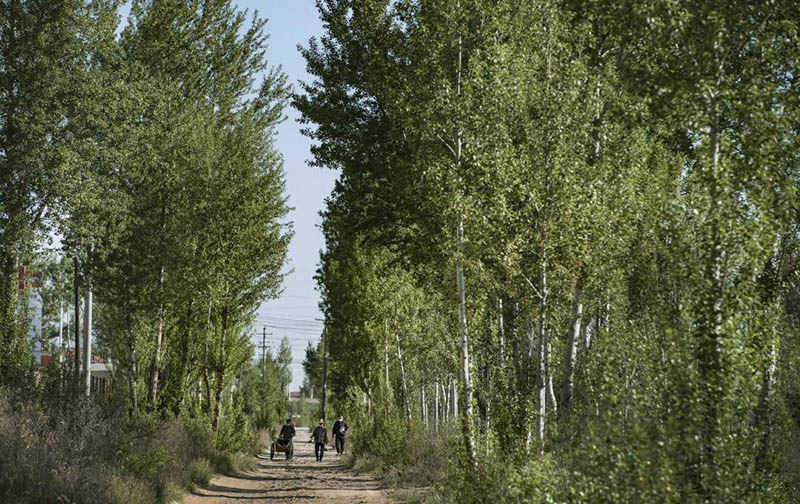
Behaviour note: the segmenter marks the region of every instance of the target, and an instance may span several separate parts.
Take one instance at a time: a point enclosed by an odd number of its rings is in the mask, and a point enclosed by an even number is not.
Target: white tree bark
[[[575,364],[578,348],[578,342],[581,331],[583,313],[582,290],[579,284],[575,287],[575,298],[573,302],[573,317],[569,328],[567,334],[563,364],[563,373],[560,393],[561,393],[560,401],[561,413],[564,419],[568,418],[574,389],[574,376]]]
[[[452,413],[451,418],[456,420],[459,416],[459,409],[458,392],[457,387],[458,385],[454,380],[451,385],[452,394],[451,401],[452,409]]]
[[[539,316],[539,336],[537,372],[536,379],[537,401],[538,410],[536,421],[536,437],[539,442],[539,454],[544,455],[544,443],[546,408],[547,380],[547,362],[548,332],[546,327],[547,323],[548,294],[547,281],[547,263],[545,257],[541,264],[540,277],[541,294]]]
[[[444,382],[440,384],[442,397],[441,400],[442,402],[441,409],[442,407],[441,418],[442,423],[447,423],[448,419],[449,409],[449,396],[448,398],[449,390],[449,383],[447,387]]]
[[[425,389],[424,384],[421,388],[421,413],[422,421],[430,431],[430,426],[428,420],[428,413],[427,409]]]
[[[93,311],[93,294],[90,285],[84,300],[84,352],[83,359],[84,375],[85,379],[84,388],[85,395],[89,396],[91,392],[91,370],[92,354],[91,341],[93,318],[92,309]]]
[[[548,340],[546,352],[546,371],[548,386],[547,385],[548,395],[548,399],[552,407],[552,412],[554,416],[557,413],[558,409],[558,403],[554,389],[553,378],[553,373],[551,368],[552,358],[551,343],[548,335]]]
[[[440,419],[440,410],[439,412],[440,402],[439,400],[440,396],[439,384],[438,380],[434,382],[434,388],[435,392],[434,397],[434,430],[438,431]]]
[[[597,317],[590,317],[587,324],[582,328],[584,350],[590,349],[592,345],[594,333],[596,329],[597,325]]]
[[[154,353],[151,363],[148,390],[148,404],[152,407],[155,403],[158,391],[158,384],[160,365],[164,334],[165,308],[162,300],[159,306],[158,319],[158,325],[155,344]],[[163,295],[163,286],[165,274],[165,269],[163,264],[160,269],[159,280],[159,295]]]
[[[412,416],[409,398],[406,375],[400,345],[400,341],[398,331],[395,329],[394,333],[398,360],[401,377],[401,383],[404,405],[408,422],[410,423],[412,419]]]
[[[503,302],[502,297],[498,297],[498,315],[497,313],[499,348],[499,358],[501,365],[505,360],[505,334],[504,330],[503,307]]]

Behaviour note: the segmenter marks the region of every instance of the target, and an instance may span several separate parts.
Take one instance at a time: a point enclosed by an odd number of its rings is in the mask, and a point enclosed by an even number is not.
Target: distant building
[[[110,360],[106,360],[101,355],[93,354],[90,368],[91,378],[90,391],[94,394],[101,394],[109,390],[113,376],[113,365]],[[56,358],[51,352],[43,352],[41,355],[41,366],[46,367],[52,365]],[[68,349],[63,355],[64,359],[73,362],[75,353],[73,349]]]
[[[42,299],[37,290],[31,289],[30,294],[27,299],[28,303],[27,307],[32,323],[28,334],[28,338],[31,345],[36,362],[41,364],[42,346],[41,340],[42,338],[42,312],[43,304]]]

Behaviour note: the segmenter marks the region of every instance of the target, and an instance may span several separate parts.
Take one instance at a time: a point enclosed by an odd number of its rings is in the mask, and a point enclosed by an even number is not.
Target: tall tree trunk
[[[384,373],[385,383],[387,387],[391,387],[390,383],[389,364],[389,356],[388,341],[385,341],[384,350]]]
[[[700,355],[700,371],[702,383],[707,392],[703,398],[704,414],[702,433],[702,462],[707,468],[715,465],[714,452],[719,416],[719,408],[722,379],[721,346],[723,322],[723,272],[724,252],[720,229],[722,224],[719,222],[721,210],[718,206],[719,192],[718,182],[719,150],[719,119],[715,117],[711,130],[711,143],[712,159],[710,187],[712,206],[712,238],[709,270],[711,285],[708,319],[705,334],[701,334],[699,347]],[[704,489],[709,495],[715,485],[713,480],[704,484]]]
[[[448,377],[447,386],[443,383],[441,384],[442,390],[442,422],[446,423],[450,418],[450,381]]]
[[[129,312],[127,319],[127,323],[128,343],[130,347],[130,367],[128,379],[129,383],[131,404],[134,415],[138,410],[137,381],[138,372],[137,367],[136,356],[135,339],[133,331],[133,322]]]
[[[549,336],[548,334],[548,339],[546,351],[546,360],[545,358],[546,368],[548,399],[552,407],[552,414],[556,416],[558,409],[558,403],[554,389],[553,378],[553,373],[551,368],[552,358],[552,348]]]
[[[222,398],[225,374],[227,366],[226,359],[227,318],[227,308],[222,309],[220,337],[221,339],[215,374],[216,374],[215,391],[215,400],[212,426],[215,433],[218,432],[219,428],[221,414]]]
[[[399,334],[395,327],[394,333],[396,346],[396,350],[400,372],[401,378],[401,385],[403,397],[403,401],[408,423],[412,422],[412,415],[408,391],[406,375],[400,345]]]
[[[590,316],[588,323],[584,325],[582,329],[583,341],[583,345],[585,351],[591,348],[594,334],[598,325],[596,316]]]
[[[454,379],[451,384],[451,391],[452,395],[451,399],[452,413],[451,418],[455,420],[459,418],[459,405],[457,383]]]
[[[213,415],[213,421],[212,426],[215,433],[219,432],[219,428],[221,416],[221,410],[223,397],[224,379],[224,370],[217,370],[215,380],[214,408]]]
[[[438,432],[439,425],[440,419],[440,399],[439,401],[440,395],[439,384],[438,380],[434,382],[434,426],[434,430]]]
[[[540,265],[540,288],[539,295],[540,299],[538,329],[539,335],[538,358],[536,378],[537,401],[536,434],[538,442],[539,455],[543,457],[545,449],[546,401],[549,362],[548,361],[549,351],[548,304],[549,300],[548,283],[549,263],[547,243],[550,223],[549,218],[550,206],[549,201],[551,190],[550,174],[552,167],[552,148],[551,131],[545,129],[543,143],[545,154],[545,184],[544,193],[547,198],[543,212],[542,253]],[[552,22],[549,18],[550,14],[548,12],[547,27],[547,35],[545,51],[546,68],[545,77],[545,96],[549,96],[550,92],[551,68],[551,44]]]
[[[79,267],[79,262],[77,256],[73,258],[73,284],[74,306],[74,319],[75,325],[74,329],[75,349],[75,358],[74,381],[76,393],[78,391],[80,383],[80,370],[81,366],[80,353],[80,330],[79,317],[80,309],[79,286],[79,279],[78,275]]]
[[[503,301],[502,296],[498,296],[498,305],[497,320],[498,326],[499,360],[499,364],[505,363],[505,333],[504,326],[503,305]]]
[[[538,329],[539,333],[538,358],[536,379],[537,401],[538,410],[536,421],[536,436],[539,443],[539,451],[540,455],[544,455],[544,439],[545,429],[546,407],[547,365],[547,351],[548,341],[547,320],[548,298],[547,275],[547,261],[545,256],[542,261],[540,273],[540,287],[541,285]]]
[[[186,324],[182,333],[181,341],[180,372],[178,393],[182,395],[177,402],[175,412],[178,413],[186,397],[186,385],[190,372],[187,368],[188,364],[193,360],[190,355],[192,332],[193,297],[190,297],[187,308],[186,320]]]
[[[84,300],[84,354],[83,358],[84,366],[84,378],[85,376],[84,389],[85,395],[89,396],[91,391],[91,374],[92,352],[91,338],[92,326],[92,292],[91,285],[87,281],[87,289],[86,296]]]
[[[148,403],[150,407],[154,407],[158,392],[158,384],[160,368],[160,360],[163,343],[164,326],[165,318],[165,309],[163,299],[161,299],[159,304],[158,315],[158,325],[156,334],[154,354],[151,363],[149,376],[148,395]],[[159,293],[159,297],[163,297],[163,288],[165,269],[162,264],[159,274],[159,283],[158,287]]]
[[[575,288],[575,298],[573,304],[573,317],[569,328],[567,334],[563,364],[563,374],[560,393],[560,413],[563,420],[567,420],[569,416],[574,387],[574,379],[575,363],[577,355],[578,343],[581,331],[583,312],[582,294],[581,281],[579,280]]]
[[[457,245],[459,256],[456,269],[458,296],[458,313],[460,340],[460,359],[462,390],[462,396],[461,400],[463,408],[461,419],[462,425],[462,432],[469,463],[474,466],[476,462],[476,456],[472,420],[473,416],[472,395],[472,389],[470,368],[469,341],[467,327],[465,300],[465,285],[464,274],[460,255],[463,243],[463,220],[459,217],[457,232]]]
[[[420,396],[421,400],[420,404],[421,408],[421,417],[422,421],[428,429],[430,427],[428,421],[428,415],[425,390],[424,384],[421,388],[421,394]]]

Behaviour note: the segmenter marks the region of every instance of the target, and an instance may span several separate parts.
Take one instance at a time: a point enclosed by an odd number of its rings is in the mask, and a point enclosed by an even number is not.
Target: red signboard
[[[43,272],[39,271],[35,271],[27,272],[25,266],[19,266],[19,272],[18,291],[20,295],[24,295],[26,288],[29,286],[33,288],[37,288],[41,287],[41,281],[43,278]],[[33,277],[37,279],[29,282],[26,277]]]
[[[20,266],[19,271],[19,281],[18,286],[19,294],[24,294],[25,288],[25,282],[26,270],[24,266]]]

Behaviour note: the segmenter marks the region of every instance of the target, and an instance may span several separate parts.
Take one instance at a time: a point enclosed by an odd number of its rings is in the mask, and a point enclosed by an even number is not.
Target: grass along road
[[[337,456],[333,447],[327,450],[322,462],[316,462],[314,454],[314,444],[307,442],[311,434],[308,428],[297,428],[294,447],[294,458],[288,462],[283,453],[276,453],[274,460],[269,460],[268,452],[258,456],[256,469],[234,476],[218,476],[212,479],[207,488],[199,489],[184,499],[183,504],[225,504],[246,502],[255,503],[302,503],[306,502],[382,504],[393,502],[378,480],[366,474],[357,474],[346,468],[342,459]]]

